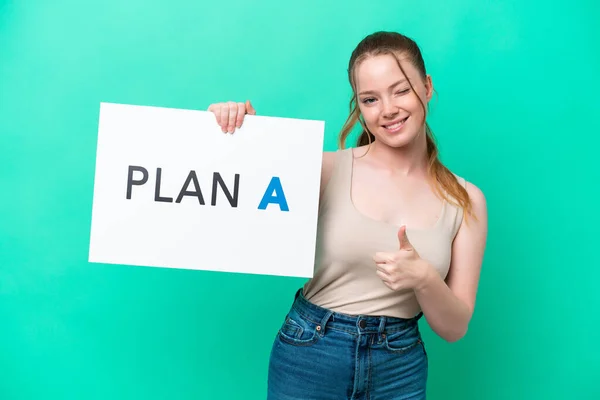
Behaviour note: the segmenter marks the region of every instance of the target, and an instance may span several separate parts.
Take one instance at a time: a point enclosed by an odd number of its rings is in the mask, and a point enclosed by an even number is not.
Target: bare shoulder
[[[487,207],[486,203],[486,199],[484,194],[482,190],[477,186],[467,180],[465,188],[468,194],[473,206],[473,211],[478,215],[482,212],[486,212]]]
[[[462,177],[458,175],[454,174],[454,175],[458,181],[465,189],[472,205],[473,212],[478,219],[481,213],[485,214],[487,211],[486,199],[484,194],[482,190],[477,186],[471,182]]]
[[[477,186],[469,181],[464,181],[466,190],[471,204],[471,211],[470,215],[464,215],[454,242],[454,250],[457,252],[466,252],[472,254],[478,254],[482,257],[487,237],[488,225],[488,214],[486,198],[482,190]]]
[[[323,151],[322,163],[322,167],[323,171],[328,173],[330,174],[333,169],[335,158],[337,152],[335,151],[325,151],[324,153]]]
[[[322,194],[330,179],[334,168],[335,163],[336,151],[327,151],[323,153],[322,160],[321,183],[321,194]]]

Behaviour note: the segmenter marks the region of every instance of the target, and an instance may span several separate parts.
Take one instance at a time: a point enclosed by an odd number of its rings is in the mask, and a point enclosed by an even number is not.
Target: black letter
[[[148,174],[147,170],[143,167],[133,166],[129,166],[128,173],[127,187],[127,191],[126,198],[131,200],[132,192],[132,187],[135,183],[135,185],[142,185],[146,183],[148,179]],[[141,180],[133,181],[133,172],[135,171],[142,172],[143,176]]]
[[[200,205],[205,205],[205,203],[201,191],[197,177],[195,171],[191,170],[189,174],[176,200],[176,203],[180,203],[184,195],[185,196],[195,196],[198,198]],[[185,190],[189,185],[190,181],[193,181],[196,191],[189,191]]]
[[[216,205],[217,183],[221,186],[229,202],[232,207],[237,207],[238,200],[239,178],[239,174],[235,174],[234,193],[233,198],[231,195],[220,175],[218,172],[215,172],[213,176],[212,196],[211,201],[211,205],[214,206]]]
[[[169,197],[161,197],[160,194],[161,173],[161,168],[157,168],[157,173],[155,191],[155,198],[154,200],[158,202],[173,202],[173,199]]]

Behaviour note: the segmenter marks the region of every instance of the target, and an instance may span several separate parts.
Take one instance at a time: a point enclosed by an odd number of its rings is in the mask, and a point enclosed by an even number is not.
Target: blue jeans
[[[268,375],[268,400],[313,400],[368,399],[372,400],[425,399],[428,367],[428,360],[418,326],[418,321],[422,313],[410,319],[368,316],[352,316],[334,312],[309,302],[299,290],[292,306],[275,338],[271,353]]]

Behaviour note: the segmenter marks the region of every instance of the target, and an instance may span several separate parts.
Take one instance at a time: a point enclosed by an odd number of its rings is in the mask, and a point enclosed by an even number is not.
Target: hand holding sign
[[[241,128],[245,114],[256,115],[256,111],[249,100],[244,103],[231,101],[223,103],[216,103],[209,106],[208,111],[213,112],[215,115],[217,122],[221,127],[223,133],[233,133],[236,128]]]
[[[431,266],[421,258],[416,250],[412,245],[406,233],[406,227],[402,226],[398,232],[399,246],[399,250],[395,252],[379,252],[375,254],[374,258],[377,268],[377,273],[382,280],[390,289],[395,290],[416,289],[422,286],[430,272]]]

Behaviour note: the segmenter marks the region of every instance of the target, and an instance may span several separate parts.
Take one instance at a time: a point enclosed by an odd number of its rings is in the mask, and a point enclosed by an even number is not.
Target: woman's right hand
[[[223,133],[233,133],[236,127],[239,128],[241,127],[246,114],[256,115],[256,112],[249,100],[244,103],[231,101],[222,103],[217,103],[211,104],[208,108],[209,111],[214,113],[218,124],[221,126]]]

